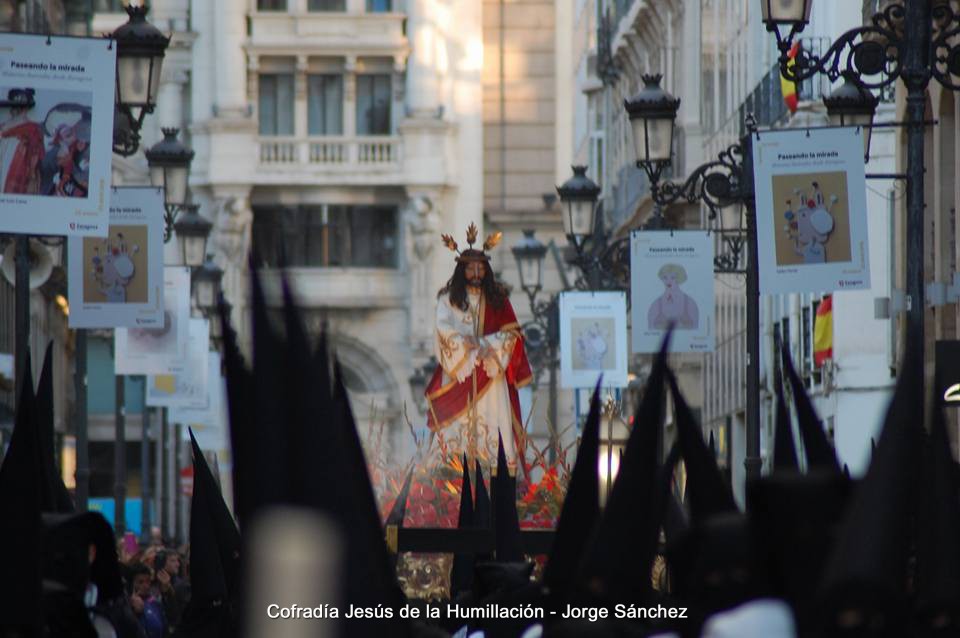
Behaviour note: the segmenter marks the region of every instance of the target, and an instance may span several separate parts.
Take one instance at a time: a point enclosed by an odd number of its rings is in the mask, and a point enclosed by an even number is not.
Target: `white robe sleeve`
[[[501,331],[485,336],[481,341],[481,345],[487,347],[491,352],[491,356],[485,357],[483,363],[488,377],[494,378],[505,373],[509,364],[517,340],[519,336],[519,332],[516,328],[505,331]]]
[[[446,376],[461,382],[471,373],[476,364],[477,349],[467,349],[464,337],[473,332],[472,323],[463,322],[463,313],[457,311],[449,305],[449,299],[441,298],[437,305],[437,311],[435,337],[435,350],[436,356]]]

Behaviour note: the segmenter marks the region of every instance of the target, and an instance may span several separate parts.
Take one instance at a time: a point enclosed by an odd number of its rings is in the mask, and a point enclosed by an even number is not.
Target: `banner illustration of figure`
[[[792,210],[792,200],[786,200],[787,208],[784,214],[787,224],[784,229],[788,236],[793,241],[796,254],[803,258],[804,263],[826,263],[826,244],[834,228],[834,219],[830,211],[839,199],[837,195],[832,195],[827,205],[818,182],[814,180],[811,185],[814,193],[808,198],[805,192],[798,188],[793,191],[798,196],[800,204],[796,210]]]
[[[39,165],[44,151],[43,147],[44,137],[40,124],[30,119],[29,115],[36,103],[34,97],[36,91],[32,88],[12,88],[8,90],[6,99],[0,102],[0,108],[9,109],[7,118],[0,126],[0,185],[3,193],[28,194],[37,194],[39,189]]]
[[[99,247],[94,248],[94,255],[92,262],[94,278],[98,284],[100,292],[105,296],[108,303],[127,303],[127,288],[135,275],[135,268],[132,256],[140,252],[140,245],[134,244],[128,248],[122,232],[116,232],[116,242],[112,242],[109,238],[104,242],[104,249],[102,258]]]
[[[494,278],[487,252],[500,242],[501,233],[489,235],[479,251],[473,247],[479,230],[472,223],[467,232],[468,248],[459,252],[456,242],[448,235],[443,236],[444,244],[457,254],[455,272],[438,294],[435,330],[435,349],[439,363],[426,389],[428,407],[428,428],[437,433],[442,456],[458,458],[465,451],[471,464],[475,458],[488,468],[496,464],[498,439],[502,437],[510,474],[515,475],[520,451],[525,448],[518,390],[533,379],[526,356],[520,326],[510,303],[507,289]]]
[[[580,363],[580,369],[599,370],[604,370],[604,358],[609,349],[608,341],[609,337],[600,326],[599,321],[595,321],[577,335],[577,346]]]
[[[66,197],[86,197],[88,192],[89,174],[89,148],[91,128],[91,115],[89,107],[80,104],[68,103],[61,103],[50,109],[44,123],[44,131],[51,140],[44,156],[40,169],[41,179],[40,194],[44,195]]]
[[[675,323],[676,330],[699,330],[699,309],[695,300],[680,289],[680,285],[687,281],[687,273],[685,268],[678,264],[669,263],[662,266],[658,271],[658,275],[664,286],[664,292],[650,304],[648,312],[648,329],[655,330],[665,330],[671,323]]]

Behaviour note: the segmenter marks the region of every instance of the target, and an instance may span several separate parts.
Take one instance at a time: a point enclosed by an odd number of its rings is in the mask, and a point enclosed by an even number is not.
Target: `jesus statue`
[[[435,334],[435,349],[439,363],[426,389],[429,428],[437,434],[443,455],[456,457],[465,452],[471,467],[475,458],[488,469],[496,467],[498,441],[502,438],[510,475],[514,476],[524,448],[524,431],[521,417],[518,389],[529,383],[532,377],[524,349],[523,338],[505,286],[495,280],[486,252],[499,244],[502,233],[489,235],[480,250],[473,248],[479,230],[472,223],[467,232],[468,248],[459,252],[456,242],[448,235],[443,236],[444,244],[457,254],[454,274],[438,294]]]

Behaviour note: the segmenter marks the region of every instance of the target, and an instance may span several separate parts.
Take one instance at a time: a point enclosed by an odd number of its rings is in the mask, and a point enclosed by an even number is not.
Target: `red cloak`
[[[9,168],[3,188],[3,193],[36,194],[39,188],[39,164],[44,154],[43,141],[43,134],[39,123],[27,121],[7,129],[0,135],[4,138],[13,137],[18,138],[19,142]]]
[[[505,373],[513,418],[512,428],[518,457],[526,472],[526,463],[522,457],[525,446],[524,428],[521,418],[518,390],[532,381],[532,373],[525,353],[523,337],[512,306],[507,298],[501,308],[495,309],[489,304],[481,302],[483,307],[480,331],[481,337],[503,331],[515,331],[518,336],[514,344],[513,351]],[[474,396],[474,375],[469,375],[463,382],[451,381],[446,385],[442,386],[443,372],[442,366],[438,365],[425,391],[428,407],[428,427],[433,431],[439,431],[447,427],[465,413],[469,407],[489,389],[491,381],[481,365],[474,369],[476,381],[476,392]]]

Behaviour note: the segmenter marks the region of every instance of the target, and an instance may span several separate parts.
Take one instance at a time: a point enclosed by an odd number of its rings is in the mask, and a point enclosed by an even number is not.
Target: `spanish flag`
[[[833,341],[832,318],[832,296],[828,295],[822,299],[816,313],[814,325],[814,359],[816,367],[821,367],[826,359],[832,359],[832,345]]]
[[[795,113],[797,109],[798,105],[797,84],[787,79],[781,74],[780,76],[781,90],[784,101],[791,113]],[[796,58],[800,49],[800,40],[794,42],[788,54],[789,60],[787,64],[788,68],[793,69],[796,64]]]

